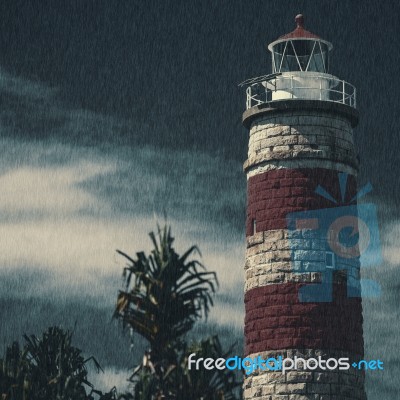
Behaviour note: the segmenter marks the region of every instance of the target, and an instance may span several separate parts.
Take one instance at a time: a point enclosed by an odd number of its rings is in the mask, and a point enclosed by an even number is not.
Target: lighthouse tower
[[[353,366],[363,357],[362,309],[360,296],[359,245],[347,242],[355,239],[354,228],[357,232],[356,180],[358,162],[354,146],[352,129],[357,125],[356,91],[353,86],[329,73],[329,58],[333,45],[305,29],[303,15],[297,15],[295,30],[271,43],[268,48],[272,55],[272,73],[243,82],[247,97],[243,123],[249,131],[248,158],[244,165],[247,181],[247,213],[246,232],[247,244],[245,268],[245,356],[255,360],[270,360],[244,376],[244,398],[270,400],[340,400],[365,399],[363,371]],[[296,365],[286,362],[288,369],[283,372],[279,367],[280,357],[298,361]],[[340,358],[344,367],[337,363]],[[352,233],[346,232],[350,226]]]

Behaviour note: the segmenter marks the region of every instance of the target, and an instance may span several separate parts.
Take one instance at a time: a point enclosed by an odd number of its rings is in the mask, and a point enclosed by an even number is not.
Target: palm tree
[[[94,357],[84,358],[81,350],[72,345],[72,332],[68,331],[64,332],[60,327],[50,327],[43,333],[41,337],[24,335],[25,345],[21,350],[17,341],[7,348],[4,359],[0,361],[0,396],[4,400],[94,400],[95,396],[100,400],[112,400],[116,399],[115,389],[105,394],[94,389],[92,384],[88,380],[87,362],[92,361],[97,369],[101,370],[100,366]]]
[[[217,336],[212,336],[200,341],[189,344],[183,343],[183,348],[177,351],[176,364],[167,369],[161,380],[159,377],[149,365],[142,364],[134,373],[135,383],[133,394],[125,394],[119,398],[123,400],[160,400],[164,399],[185,400],[189,399],[194,400],[235,400],[240,383],[237,379],[235,372],[227,370],[188,369],[188,358],[191,353],[196,353],[196,358],[206,358],[210,357],[214,359],[223,358],[227,358],[232,348],[224,352]]]
[[[240,385],[234,372],[229,370],[220,371],[216,369],[210,370],[204,369],[188,369],[188,358],[190,354],[195,353],[197,359],[210,357],[214,359],[223,358],[228,358],[233,348],[233,346],[224,352],[218,336],[212,336],[200,341],[193,342],[189,345],[185,344],[183,350],[180,354],[178,368],[172,372],[173,376],[171,377],[176,387],[176,400],[196,399],[209,400],[231,400],[236,399],[235,390]]]
[[[199,249],[195,246],[190,247],[182,256],[178,255],[173,247],[174,238],[172,237],[170,228],[166,226],[162,229],[158,226],[158,238],[152,231],[149,235],[155,247],[147,257],[143,251],[136,254],[136,260],[121,251],[116,251],[128,260],[128,266],[124,268],[125,289],[119,292],[117,303],[114,316],[122,320],[124,326],[128,326],[148,341],[151,349],[153,362],[163,358],[168,355],[168,351],[176,344],[177,339],[181,337],[192,328],[196,320],[203,316],[207,317],[210,307],[214,304],[211,295],[218,284],[215,272],[207,272],[202,264],[198,260],[190,258],[196,253],[200,254]]]
[[[0,398],[7,400],[27,400],[27,386],[28,382],[25,375],[26,373],[26,364],[24,361],[18,342],[14,342],[12,345],[7,347],[5,355],[3,359],[0,359]]]
[[[212,337],[188,346],[183,338],[185,334],[191,330],[195,322],[204,315],[206,318],[213,303],[212,297],[218,285],[216,274],[212,272],[207,272],[204,267],[194,256],[201,253],[196,246],[192,246],[181,256],[175,251],[170,227],[158,228],[157,236],[152,231],[149,235],[154,247],[148,256],[143,252],[137,252],[135,259],[121,251],[117,250],[129,263],[124,269],[125,288],[119,292],[114,317],[121,320],[124,326],[145,338],[149,343],[150,349],[144,354],[142,363],[136,367],[130,379],[134,384],[133,394],[124,394],[121,399],[148,400],[175,399],[210,400],[234,399],[234,389],[240,384],[230,370],[202,371],[189,371],[187,367],[187,358],[194,347],[200,356],[220,358],[225,356],[217,337]]]
[[[41,339],[33,335],[29,336],[23,335],[26,342],[24,353],[24,357],[27,361],[29,366],[28,373],[30,377],[32,394],[31,398],[35,400],[52,398],[57,399],[86,400],[86,393],[85,386],[93,389],[93,385],[88,381],[86,364],[91,360],[99,371],[101,368],[95,358],[91,357],[87,359],[84,358],[80,349],[72,346],[72,332],[65,332],[58,327],[51,327],[43,333]]]

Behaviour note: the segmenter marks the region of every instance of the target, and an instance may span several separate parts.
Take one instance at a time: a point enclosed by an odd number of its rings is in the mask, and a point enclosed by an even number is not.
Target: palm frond
[[[215,293],[218,283],[215,272],[207,272],[204,266],[199,260],[192,258],[196,254],[201,254],[197,246],[192,246],[180,256],[173,247],[174,239],[171,234],[171,228],[167,226],[161,227],[157,225],[157,233],[151,232],[149,236],[154,248],[147,257],[144,252],[138,252],[134,258],[119,250],[117,251],[129,262],[124,270],[125,290],[119,292],[114,316],[122,321],[124,326],[129,326],[135,332],[143,336],[150,341],[150,346],[158,348],[168,347],[168,342],[184,334],[191,329],[195,321],[203,316],[207,317],[212,301],[211,294]],[[146,318],[149,322],[145,322]]]

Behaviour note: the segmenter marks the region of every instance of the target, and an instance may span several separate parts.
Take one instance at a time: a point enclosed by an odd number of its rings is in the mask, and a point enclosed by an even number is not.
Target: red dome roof
[[[297,24],[297,26],[295,30],[287,34],[280,37],[279,36],[279,40],[284,39],[291,39],[295,38],[296,39],[303,38],[320,39],[320,37],[304,29],[304,18],[302,14],[300,14],[295,17],[295,20]]]

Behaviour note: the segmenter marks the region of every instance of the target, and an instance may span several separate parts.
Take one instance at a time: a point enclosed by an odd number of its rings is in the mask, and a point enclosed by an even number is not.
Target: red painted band
[[[301,303],[298,298],[298,290],[305,283],[283,283],[254,288],[245,293],[245,337],[246,341],[245,354],[251,354],[269,350],[290,349],[324,349],[348,351],[358,355],[363,355],[362,307],[360,298],[347,298],[347,283],[334,283],[334,301],[329,303]]]
[[[283,169],[273,170],[250,177],[248,181],[248,195],[246,231],[246,236],[254,235],[253,229],[255,224],[257,232],[276,229],[287,229],[286,215],[292,212],[334,207],[341,204],[341,195],[337,171],[319,168],[315,169]],[[349,174],[346,191],[345,204],[355,196],[357,189],[356,178]],[[314,192],[319,184],[335,199],[338,200],[338,205]]]

